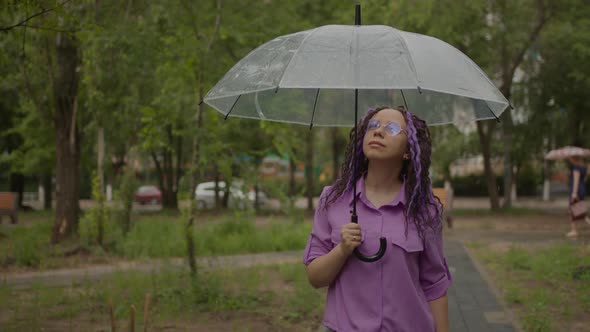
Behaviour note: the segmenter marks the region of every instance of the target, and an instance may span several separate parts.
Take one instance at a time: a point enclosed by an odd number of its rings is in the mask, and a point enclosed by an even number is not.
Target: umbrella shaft
[[[357,193],[356,186],[358,155],[358,136],[357,138],[358,132],[358,89],[355,89],[354,98],[355,107],[354,108],[354,122],[355,126],[354,128],[353,159],[353,183],[352,181],[353,189],[353,215],[355,218],[357,214],[356,211],[356,205]]]

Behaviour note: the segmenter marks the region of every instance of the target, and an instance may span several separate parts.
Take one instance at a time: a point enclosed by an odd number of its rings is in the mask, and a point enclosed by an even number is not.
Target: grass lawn
[[[82,217],[79,228],[79,237],[55,246],[49,244],[53,217],[51,212],[21,213],[21,223],[17,225],[0,224],[0,271],[10,271],[67,267],[98,263],[112,262],[118,260],[176,257],[186,256],[186,243],[185,228],[187,217],[180,214],[165,212],[133,215],[133,228],[127,235],[123,235],[114,212],[106,221],[104,246],[98,246],[95,241],[96,237],[96,225]],[[311,220],[306,220],[303,214],[290,216],[280,215],[258,217],[250,212],[230,212],[198,215],[192,231],[197,256],[221,255],[293,250],[303,250],[311,228]]]
[[[143,331],[146,293],[150,298],[150,305],[147,312],[149,330],[234,331],[315,331],[321,323],[325,294],[325,290],[316,290],[309,285],[302,264],[285,264],[272,266],[202,272],[196,279],[192,279],[187,271],[172,270],[159,274],[133,273],[119,273],[96,282],[64,288],[37,287],[24,291],[19,291],[0,285],[0,325],[3,331],[110,331],[110,301],[112,304],[118,332],[129,330],[131,305],[135,307],[135,326],[138,331]]]
[[[516,313],[525,331],[590,331],[589,319],[590,315],[590,245],[573,245],[568,243],[545,245],[514,245],[500,250],[489,245],[477,242],[473,242],[468,245],[488,271],[503,295],[506,302]]]

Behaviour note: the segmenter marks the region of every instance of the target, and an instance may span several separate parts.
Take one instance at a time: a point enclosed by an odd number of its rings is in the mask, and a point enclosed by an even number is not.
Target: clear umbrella
[[[488,119],[498,119],[509,103],[480,68],[469,58],[451,45],[432,37],[403,31],[387,26],[378,25],[360,26],[360,5],[356,5],[355,25],[329,25],[275,38],[253,50],[236,64],[205,96],[204,101],[227,117],[231,116],[316,126],[355,126],[358,122],[359,108],[364,111],[377,105],[402,105],[431,125],[457,123]],[[364,256],[355,250],[355,256],[364,261],[375,261],[381,257],[387,245],[382,237],[380,251],[374,256]],[[356,194],[351,221],[356,222]]]

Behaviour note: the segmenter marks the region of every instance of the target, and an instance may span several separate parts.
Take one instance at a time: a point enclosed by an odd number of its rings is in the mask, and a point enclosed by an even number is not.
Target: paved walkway
[[[450,331],[459,332],[488,332],[496,331],[501,332],[518,331],[518,328],[513,325],[511,313],[504,309],[494,294],[497,293],[485,275],[477,263],[471,259],[470,255],[459,240],[446,240],[445,245],[445,252],[447,260],[453,279],[452,285],[448,292],[449,298],[449,309]]]

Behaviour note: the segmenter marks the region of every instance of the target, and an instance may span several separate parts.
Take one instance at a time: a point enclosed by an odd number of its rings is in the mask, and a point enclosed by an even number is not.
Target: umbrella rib
[[[403,99],[406,110],[406,111],[410,112],[409,107],[408,107],[405,95],[403,91],[403,89],[400,89],[401,94]]]
[[[483,101],[482,101],[486,106],[491,113],[494,117],[496,119],[497,123],[498,123],[502,122],[500,120],[492,110],[489,106],[487,102],[485,100]]]
[[[417,70],[413,60],[412,55],[410,51],[407,43],[405,39],[402,35],[397,29],[393,28],[391,28],[399,37],[401,41],[407,52],[408,57],[411,68],[413,71],[415,75],[418,92],[422,94],[422,90],[420,86],[420,81],[419,79]]]
[[[265,81],[269,74],[270,70],[269,71],[270,66],[276,59],[281,54],[278,52],[267,62],[266,67],[266,68],[264,76],[262,80],[258,82],[256,90],[257,89],[258,90],[259,89],[261,84]],[[286,37],[281,43],[279,47],[277,48],[279,48],[283,47],[286,42],[290,40],[290,37]],[[278,91],[278,87],[277,85],[277,89]],[[275,89],[275,93],[277,92]]]
[[[229,111],[225,116],[224,120],[227,120],[228,117],[233,110],[234,108],[241,96],[241,93],[236,99],[233,104]]]
[[[310,122],[309,129],[311,130],[313,126],[313,122],[315,114],[315,112],[319,95],[320,91],[319,87],[316,92],[316,94],[313,108],[311,121]]]

